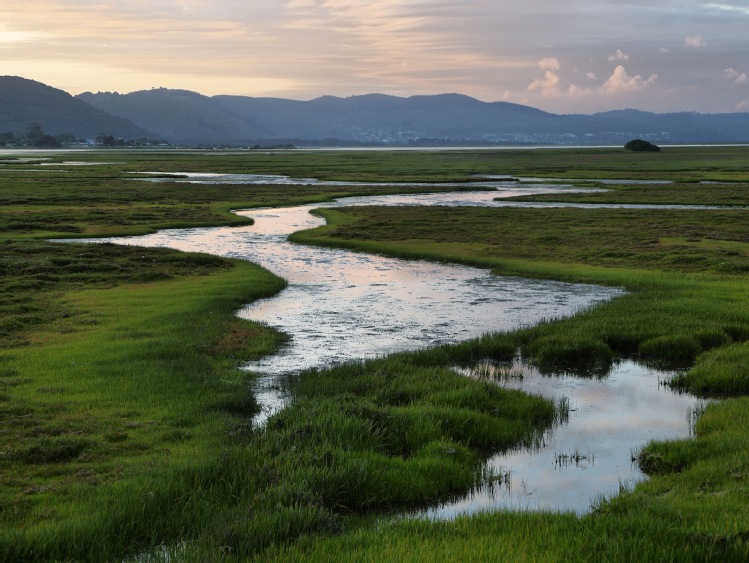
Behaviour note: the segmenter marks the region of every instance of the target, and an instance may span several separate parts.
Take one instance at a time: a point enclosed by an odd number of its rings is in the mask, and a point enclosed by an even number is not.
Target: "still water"
[[[467,339],[489,332],[528,326],[547,319],[563,317],[623,294],[620,289],[496,276],[481,269],[419,261],[406,261],[349,251],[295,245],[285,240],[290,233],[323,224],[323,220],[308,213],[315,205],[237,212],[254,220],[248,227],[168,230],[146,236],[110,239],[119,244],[168,247],[253,261],[288,280],[288,287],[275,297],[250,304],[237,313],[240,317],[264,322],[290,335],[290,342],[277,353],[245,366],[259,375],[258,398],[267,408],[255,423],[260,424],[284,403],[278,378],[309,368]],[[521,363],[510,367],[511,377],[496,377],[493,366],[471,376],[493,377],[498,383],[559,400],[564,396],[571,406],[569,421],[546,434],[543,447],[497,455],[488,462],[493,470],[508,477],[501,486],[479,488],[465,498],[421,513],[432,518],[449,518],[461,513],[494,508],[573,510],[583,514],[600,495],[610,495],[644,477],[631,460],[634,452],[650,439],[687,437],[691,430],[690,415],[698,405],[694,397],[674,394],[659,384],[667,375],[624,361],[608,377],[590,378],[539,374]],[[496,205],[495,197],[564,190],[556,185],[513,186],[496,185],[493,191],[347,198],[323,205],[327,207],[358,205]]]
[[[416,515],[437,519],[451,518],[460,514],[492,509],[541,510],[571,510],[581,514],[588,512],[600,499],[610,497],[646,478],[634,461],[639,449],[650,441],[689,437],[697,413],[704,407],[704,403],[693,396],[674,392],[662,384],[672,374],[627,361],[616,363],[608,373],[587,377],[561,373],[542,374],[517,358],[511,365],[484,364],[462,372],[469,376],[496,382],[500,386],[540,395],[555,401],[566,400],[570,410],[568,420],[547,432],[538,447],[520,449],[495,455],[487,463],[487,468],[502,479],[499,483],[483,484],[464,497],[421,512]]]

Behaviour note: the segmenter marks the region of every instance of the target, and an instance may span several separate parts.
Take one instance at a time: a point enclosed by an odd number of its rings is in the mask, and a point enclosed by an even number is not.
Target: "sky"
[[[749,0],[525,0],[521,2],[500,0],[171,0],[0,0],[0,75],[14,75],[36,80],[71,93],[110,91],[125,93],[157,87],[187,89],[207,95],[226,94],[308,100],[324,95],[346,96],[373,93],[401,96],[460,93],[488,102],[503,101],[525,104],[556,113],[586,113],[627,108],[660,112],[689,111],[716,113],[749,110]]]

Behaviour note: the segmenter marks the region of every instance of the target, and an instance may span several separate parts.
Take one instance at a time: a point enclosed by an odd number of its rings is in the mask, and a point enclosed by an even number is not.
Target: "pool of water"
[[[677,393],[662,384],[674,373],[658,370],[630,361],[617,362],[607,374],[584,377],[563,373],[543,374],[517,358],[513,364],[480,364],[474,368],[460,370],[467,376],[494,382],[498,385],[539,395],[557,402],[564,401],[569,407],[569,417],[547,432],[537,446],[494,455],[487,463],[487,473],[501,477],[501,481],[483,484],[463,498],[419,512],[417,516],[447,520],[459,514],[498,509],[574,511],[580,514],[587,512],[599,499],[612,496],[646,478],[635,461],[639,449],[650,441],[686,437],[690,435],[695,413],[704,408],[704,402],[689,394]]]

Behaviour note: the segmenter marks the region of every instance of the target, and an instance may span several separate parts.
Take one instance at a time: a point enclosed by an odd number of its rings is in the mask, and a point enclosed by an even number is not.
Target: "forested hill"
[[[38,123],[46,133],[56,136],[64,134],[69,134],[81,139],[94,139],[100,135],[110,135],[126,139],[157,138],[158,134],[136,125],[124,118],[112,115],[78,99],[63,91],[35,81],[13,76],[0,76],[0,133],[10,132],[20,137],[27,132],[32,123]]]

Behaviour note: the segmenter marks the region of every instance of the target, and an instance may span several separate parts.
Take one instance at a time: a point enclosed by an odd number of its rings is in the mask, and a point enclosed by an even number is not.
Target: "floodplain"
[[[746,276],[749,247],[744,207],[749,203],[749,154],[745,147],[697,147],[640,156],[614,149],[526,151],[364,152],[83,152],[68,167],[55,153],[15,162],[11,154],[0,161],[2,261],[2,473],[0,554],[7,560],[160,558],[205,559],[406,559],[734,560],[747,558],[747,381],[749,322]],[[362,207],[321,211],[329,225],[291,237],[297,242],[480,266],[501,274],[625,288],[628,294],[568,318],[449,345],[303,373],[288,382],[291,403],[259,430],[250,423],[258,407],[252,395],[252,376],[237,366],[282,347],[285,336],[233,316],[242,304],[281,291],[285,282],[253,265],[202,255],[108,245],[61,245],[44,241],[52,237],[139,234],[167,227],[248,224],[229,209],[320,202],[339,196],[426,191],[426,187],[357,185],[352,182],[474,183],[485,174],[573,179],[583,187],[603,187],[599,179],[653,180],[653,184],[605,183],[606,193],[531,196],[535,199],[605,198],[606,202],[730,206],[723,209],[628,209],[418,208]],[[682,370],[668,385],[719,398],[695,417],[694,438],[645,444],[635,460],[651,478],[612,498],[601,499],[590,514],[499,512],[441,522],[393,517],[464,493],[481,481],[485,455],[534,440],[565,413],[550,401],[456,374],[452,366],[479,360],[509,361],[519,353],[540,370],[582,373],[602,364],[629,359]],[[130,173],[150,170],[282,175],[343,181],[343,185],[257,185],[153,183],[134,181]]]

